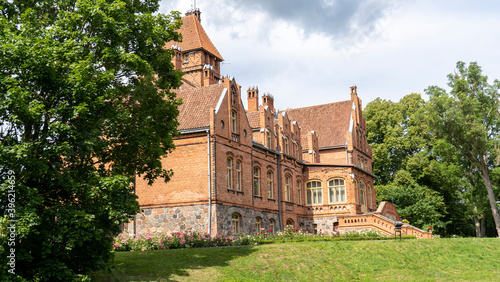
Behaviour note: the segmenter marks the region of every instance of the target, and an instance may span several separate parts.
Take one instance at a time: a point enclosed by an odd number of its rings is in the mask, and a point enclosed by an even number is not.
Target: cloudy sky
[[[196,7],[200,9],[202,24],[214,44],[225,59],[221,72],[234,77],[244,90],[251,86],[258,86],[261,94],[267,92],[275,95],[275,106],[282,110],[350,99],[349,86],[356,85],[364,105],[377,98],[395,101],[410,93],[424,94],[424,89],[431,85],[447,87],[447,74],[453,72],[457,61],[477,61],[491,81],[500,78],[500,4],[496,1],[425,1],[368,0],[364,1],[340,0],[196,0]],[[194,0],[162,0],[160,11],[165,14],[172,10],[178,10],[183,14],[193,6]]]

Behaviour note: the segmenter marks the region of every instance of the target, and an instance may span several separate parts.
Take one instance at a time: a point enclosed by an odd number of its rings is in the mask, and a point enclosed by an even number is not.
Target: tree
[[[1,1],[0,7],[0,194],[2,214],[0,243],[2,248],[1,266],[2,280],[17,279],[51,281],[68,280],[106,266],[112,256],[112,239],[119,231],[119,224],[138,212],[138,203],[133,191],[133,178],[138,175],[151,182],[160,177],[168,180],[172,172],[162,167],[160,159],[173,149],[173,137],[176,133],[179,100],[169,90],[180,86],[181,72],[173,70],[170,50],[163,47],[170,40],[180,41],[180,35],[175,32],[181,25],[178,13],[153,15],[159,7],[158,1],[106,0],[50,1]],[[13,253],[15,264],[6,265],[12,261],[6,256]]]
[[[450,95],[443,89],[436,86],[431,86],[425,90],[430,98],[429,102],[428,117],[429,128],[435,135],[446,140],[472,164],[482,180],[487,192],[487,196],[490,206],[498,235],[500,238],[500,217],[496,205],[495,196],[490,177],[490,172],[497,153],[496,145],[498,145],[500,125],[500,103],[498,91],[500,87],[500,82],[496,79],[493,85],[489,84],[486,76],[482,76],[482,71],[476,62],[471,62],[467,68],[463,62],[457,62],[457,72],[448,75],[449,84],[451,88]]]
[[[396,205],[400,214],[410,220],[415,226],[423,228],[431,224],[435,229],[435,233],[445,236],[456,234],[467,236],[472,235],[473,229],[460,193],[464,188],[464,183],[460,168],[452,161],[443,158],[436,149],[437,139],[429,134],[425,122],[426,115],[421,114],[427,104],[419,94],[409,94],[397,102],[383,100],[379,98],[369,103],[364,112],[367,122],[368,140],[373,149],[374,173],[378,176],[375,187],[379,201],[386,200]]]

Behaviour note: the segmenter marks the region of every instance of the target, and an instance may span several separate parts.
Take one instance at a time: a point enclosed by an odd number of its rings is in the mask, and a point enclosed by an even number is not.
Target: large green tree
[[[119,224],[138,212],[138,203],[132,185],[135,175],[140,175],[150,182],[159,177],[169,179],[171,172],[162,167],[160,158],[173,149],[173,137],[176,133],[179,100],[168,90],[180,86],[181,73],[172,69],[171,50],[164,48],[165,42],[181,39],[176,31],[181,24],[178,12],[167,15],[155,14],[158,9],[158,1],[113,0],[45,1],[14,1],[0,1],[0,194],[2,214],[1,239],[0,280],[17,279],[52,281],[68,281],[75,277],[106,266],[111,258],[112,239],[119,231]],[[15,256],[13,265],[11,257],[13,252]]]
[[[426,91],[430,98],[429,102],[428,121],[431,132],[449,143],[470,162],[479,175],[486,190],[498,236],[500,237],[500,218],[496,204],[496,200],[490,176],[490,172],[495,166],[494,162],[497,158],[500,127],[500,97],[498,91],[500,87],[500,83],[497,79],[493,84],[489,84],[486,76],[482,75],[482,70],[474,61],[467,67],[464,62],[457,62],[456,72],[448,75],[449,85],[451,89],[449,94],[443,89],[436,86],[429,87]]]
[[[409,220],[412,224],[422,228],[430,225],[434,227],[436,232],[442,235],[458,234],[467,236],[472,234],[472,225],[467,216],[465,207],[460,192],[465,188],[459,166],[454,163],[443,159],[435,149],[436,139],[428,134],[427,126],[423,119],[425,115],[419,114],[425,109],[427,104],[419,94],[409,94],[396,103],[378,98],[367,105],[364,112],[367,121],[368,141],[372,147],[374,160],[373,171],[378,177],[374,187],[377,192],[377,199],[388,201],[396,205],[401,216]]]

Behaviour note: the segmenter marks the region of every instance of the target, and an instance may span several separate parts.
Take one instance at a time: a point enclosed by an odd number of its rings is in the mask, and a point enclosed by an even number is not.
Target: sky
[[[418,93],[427,99],[424,90],[432,84],[447,89],[447,75],[454,72],[457,61],[478,62],[491,83],[496,79],[500,79],[500,1],[472,1],[456,0],[452,1],[376,0],[357,1],[347,0],[161,0],[160,13],[168,13],[172,10],[180,11],[182,15],[195,5],[201,12],[201,24],[224,59],[220,73],[231,75],[242,88],[243,100],[246,104],[246,89],[251,86],[258,86],[260,94],[269,93],[275,97],[275,107],[281,110],[341,101],[350,99],[350,87],[355,84],[364,107],[376,98],[397,102],[407,94]]]

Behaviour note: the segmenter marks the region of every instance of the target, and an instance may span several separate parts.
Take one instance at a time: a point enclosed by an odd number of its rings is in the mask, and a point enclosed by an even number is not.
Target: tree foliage
[[[374,172],[378,177],[375,186],[378,201],[388,201],[396,205],[401,216],[409,220],[413,225],[422,228],[432,225],[436,232],[442,235],[456,234],[469,235],[472,230],[468,223],[460,195],[463,184],[460,168],[453,163],[442,159],[434,148],[438,140],[427,134],[428,130],[424,121],[425,115],[420,114],[428,105],[419,94],[409,94],[397,102],[383,100],[379,98],[368,104],[364,112],[367,121],[368,141],[373,148]]]
[[[2,248],[1,271],[4,276],[11,267],[7,265],[6,255],[12,247],[8,245],[9,226],[15,226],[15,275],[9,274],[1,280],[16,278],[30,280],[65,281],[105,266],[111,258],[112,237],[119,231],[119,223],[138,212],[138,204],[131,185],[135,175],[141,175],[150,182],[159,177],[169,179],[171,172],[162,167],[160,158],[173,149],[173,137],[176,133],[179,100],[168,90],[180,86],[181,73],[172,69],[170,50],[164,48],[165,42],[181,39],[175,31],[181,25],[178,13],[154,15],[158,8],[158,1],[105,0],[95,1],[51,1],[1,1],[0,6],[0,174],[1,179],[0,196],[3,213],[1,244]],[[15,213],[6,212],[8,195],[13,193],[11,187],[15,192]]]
[[[488,83],[487,77],[482,74],[482,70],[474,61],[467,67],[464,62],[457,62],[456,72],[448,75],[449,85],[451,89],[449,94],[443,89],[436,86],[429,87],[426,92],[429,96],[428,123],[432,133],[448,142],[461,154],[467,159],[474,168],[475,172],[480,176],[486,190],[498,236],[500,237],[500,217],[496,204],[496,199],[490,177],[490,171],[495,165],[498,155],[498,148],[500,133],[500,97],[498,91],[500,87],[500,81],[496,80],[492,85]]]

